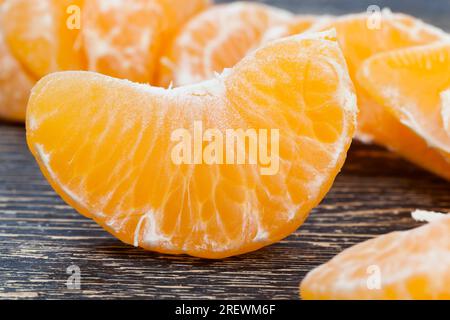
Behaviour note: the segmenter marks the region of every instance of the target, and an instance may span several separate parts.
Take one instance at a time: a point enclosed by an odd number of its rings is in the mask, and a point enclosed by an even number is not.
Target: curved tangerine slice
[[[364,63],[358,75],[358,80],[361,86],[381,105],[385,107],[395,115],[398,120],[426,142],[430,146],[440,151],[448,162],[447,171],[441,174],[450,178],[450,137],[446,128],[448,124],[448,114],[450,79],[450,42],[445,42],[400,50],[374,56]],[[419,164],[422,154],[417,154]]]
[[[444,216],[435,221],[421,227],[408,231],[390,233],[362,243],[345,250],[330,261],[318,267],[307,274],[300,287],[300,294],[303,299],[400,299],[450,299],[450,217]]]
[[[0,101],[0,118],[15,121],[21,121],[25,120],[25,111],[29,95],[34,84],[34,82],[25,71],[20,64],[11,53],[9,48],[4,39],[3,34],[0,30]]]
[[[349,66],[349,70],[351,78],[356,81],[356,73],[363,61],[375,54],[413,46],[426,44],[438,41],[446,37],[445,33],[438,29],[426,24],[419,20],[409,16],[401,14],[393,14],[389,12],[383,11],[380,16],[378,25],[374,25],[369,29],[371,17],[366,14],[349,15],[338,18],[328,25],[324,24],[323,28],[335,27],[337,31],[339,42],[343,51]],[[386,133],[380,130],[380,121],[389,117],[384,109],[376,103],[356,84],[356,88],[358,95],[358,104],[360,111],[358,118],[358,136],[364,140],[365,138],[386,145],[384,137]],[[398,127],[398,131],[403,130]]]
[[[204,8],[209,2],[204,0],[192,0],[188,1],[172,0],[93,0],[86,2],[83,18],[84,24],[82,32],[88,59],[88,69],[112,76],[139,82],[149,82],[153,80],[157,59],[164,45],[177,30],[188,18]]]
[[[412,46],[421,45],[439,41],[447,37],[444,32],[419,20],[404,14],[394,14],[388,11],[384,11],[377,17],[378,21],[373,21],[374,16],[365,13],[359,14],[352,14],[339,17],[325,17],[317,21],[310,30],[314,31],[335,28],[338,35],[338,39],[348,64],[350,75],[356,81],[356,73],[363,61],[375,54]],[[380,131],[380,119],[388,118],[383,108],[373,102],[357,84],[356,86],[360,111],[358,118],[358,136],[362,139],[366,138],[384,144],[384,132]],[[277,37],[286,36],[296,32],[295,27],[295,20],[290,26],[278,33]],[[303,22],[299,21],[299,26],[303,27]]]
[[[41,0],[37,1],[21,0],[6,0],[2,6],[2,27],[4,31],[6,40],[14,55],[36,79],[52,72],[64,70],[79,70],[85,68],[85,61],[79,36],[78,26],[69,28],[68,24],[76,13],[69,10],[73,6],[81,9],[85,0]]]
[[[285,237],[301,225],[311,209],[319,203],[329,189],[343,163],[354,132],[356,105],[352,84],[346,70],[345,62],[333,34],[325,33],[304,38],[295,37],[276,42],[256,51],[220,77],[198,85],[168,90],[123,81],[92,73],[72,72],[53,74],[40,81],[33,91],[27,115],[27,141],[44,174],[58,193],[82,214],[93,219],[124,242],[159,252],[178,254],[183,253],[206,258],[222,258],[255,250]],[[192,135],[199,122],[217,144],[231,130],[268,131],[261,136],[259,150],[276,150],[277,140],[280,152],[271,151],[273,168],[279,167],[269,175],[265,175],[269,162],[250,163],[206,164],[205,160],[190,164],[177,165],[172,159],[173,150],[180,144],[171,138],[182,127]],[[225,144],[215,154],[235,155],[236,146]],[[278,129],[278,140],[266,136]],[[205,140],[199,148],[210,146]],[[186,147],[186,156],[192,148]]]
[[[394,14],[385,11],[381,13],[378,28],[370,29],[370,17],[366,14],[359,14],[344,16],[322,25],[321,29],[332,26],[336,28],[339,42],[348,63],[350,75],[355,82],[358,98],[358,104],[360,111],[358,117],[358,136],[361,140],[373,141],[396,151],[409,160],[433,172],[449,179],[450,175],[447,162],[440,153],[432,149],[413,131],[399,122],[390,112],[371,98],[356,80],[356,73],[362,62],[376,54],[412,46],[421,45],[439,41],[448,37],[445,33],[438,29],[424,23],[419,20],[403,14]]]
[[[158,73],[158,84],[166,88],[171,82],[175,86],[188,85],[212,78],[215,74],[233,66],[238,62],[248,53],[260,45],[264,34],[269,28],[291,20],[292,15],[288,12],[264,5],[243,2],[215,6],[192,19],[177,36],[172,46],[164,57],[162,57]]]
[[[88,60],[88,69],[112,76],[139,82],[149,82],[153,74],[154,67],[160,47],[162,27],[161,22],[164,17],[164,11],[157,1],[141,0],[121,0],[117,1],[103,0],[91,0],[86,3],[83,16],[84,23],[82,33]]]

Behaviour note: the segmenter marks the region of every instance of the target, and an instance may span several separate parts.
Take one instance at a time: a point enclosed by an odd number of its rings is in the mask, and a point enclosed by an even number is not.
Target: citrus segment
[[[300,287],[300,294],[303,299],[450,299],[450,225],[450,217],[445,216],[424,226],[408,231],[390,233],[362,243],[345,250],[330,261],[308,273]]]
[[[161,60],[158,81],[159,86],[167,87],[172,82],[173,86],[187,85],[212,78],[216,72],[221,72],[226,68],[232,67],[248,53],[260,45],[265,31],[278,24],[285,23],[291,19],[291,14],[285,11],[264,5],[244,2],[237,2],[230,4],[214,6],[192,19],[177,36],[171,48]]]
[[[285,237],[301,225],[312,208],[322,200],[342,166],[353,135],[356,113],[356,103],[352,84],[348,75],[344,58],[332,33],[323,33],[306,38],[294,37],[270,44],[249,55],[232,69],[210,81],[191,86],[167,90],[116,79],[88,72],[67,72],[50,75],[41,80],[33,90],[27,115],[27,141],[45,176],[60,195],[82,214],[93,219],[124,242],[159,252],[177,254],[183,253],[206,258],[222,258],[255,250]],[[251,144],[242,146],[218,142],[230,133],[237,134],[241,129],[249,135],[259,132],[258,151],[271,156],[271,161],[250,151]],[[182,153],[178,152],[180,129],[182,134],[189,133],[191,144]],[[214,144],[220,143],[213,154],[205,151]],[[208,163],[208,154],[215,160]],[[240,163],[236,161],[240,156],[245,160]],[[227,155],[227,162],[219,162]],[[178,162],[178,156],[187,161]]]
[[[15,56],[35,78],[39,78],[49,73],[60,70],[79,70],[85,68],[85,62],[79,35],[79,26],[75,24],[69,28],[68,22],[78,18],[72,16],[78,12],[71,12],[70,7],[82,8],[84,0],[42,0],[38,1],[20,0],[6,0],[2,6],[2,26],[7,42]]]
[[[448,88],[450,88],[450,46],[449,42],[440,43],[395,51],[374,56],[364,63],[358,75],[358,82],[373,99],[382,106],[389,110],[396,119],[414,133],[418,139],[423,139],[425,144],[439,152],[444,159],[434,164],[423,159],[423,153],[412,153],[404,147],[396,150],[400,153],[408,152],[408,156],[413,161],[441,175],[450,179],[450,137],[446,128],[448,124]],[[440,168],[436,166],[441,162],[448,164]]]
[[[0,30],[0,101],[0,117],[4,119],[15,121],[23,121],[25,118],[25,110],[30,92],[34,84],[34,82],[29,76],[12,54],[3,36],[3,32]],[[0,22],[2,18],[0,15]]]
[[[358,99],[358,104],[360,111],[358,117],[358,130],[357,137],[364,141],[375,142],[397,152],[409,160],[442,176],[449,178],[448,164],[437,151],[430,149],[426,143],[412,131],[401,123],[387,110],[373,99],[356,80],[356,74],[362,63],[367,59],[376,54],[404,48],[437,42],[448,37],[445,33],[412,17],[402,14],[393,14],[384,10],[379,17],[379,21],[371,21],[371,16],[364,14],[349,15],[337,18],[329,24],[325,23],[321,28],[336,27],[339,41],[348,64],[350,75],[355,82]]]
[[[208,1],[202,0],[187,1],[173,0],[121,0],[117,1],[103,0],[93,0],[87,2],[84,11],[84,18],[83,36],[87,53],[89,70],[96,71],[107,75],[139,82],[151,82],[154,77],[155,66],[159,55],[164,46],[188,18],[207,6]]]

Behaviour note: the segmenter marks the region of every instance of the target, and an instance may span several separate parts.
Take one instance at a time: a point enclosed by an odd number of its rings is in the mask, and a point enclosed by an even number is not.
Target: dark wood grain
[[[356,143],[352,147],[346,164],[329,194],[301,228],[284,241],[250,254],[218,261],[209,261],[183,256],[167,256],[144,251],[122,244],[93,222],[82,217],[64,203],[47,184],[26,146],[24,128],[0,123],[0,299],[31,298],[62,298],[67,299],[86,298],[157,298],[164,299],[173,298],[208,299],[227,298],[298,299],[298,284],[307,272],[316,266],[327,261],[345,248],[380,234],[396,230],[405,230],[419,225],[410,218],[410,212],[416,208],[450,212],[450,183],[424,171],[380,148]],[[420,15],[429,20],[441,21],[444,28],[448,22],[441,18],[450,16],[450,6],[448,1],[394,1],[390,5]],[[365,0],[355,8],[354,1],[287,1],[276,1],[295,11],[340,13],[348,11],[361,11],[365,5]],[[66,268],[77,264],[81,270],[81,290],[68,290]]]

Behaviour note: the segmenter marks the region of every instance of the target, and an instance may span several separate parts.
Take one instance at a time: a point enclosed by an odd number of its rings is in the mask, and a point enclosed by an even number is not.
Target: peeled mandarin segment
[[[364,122],[378,123],[377,127],[373,126],[371,129],[369,139],[376,137],[376,142],[399,154],[406,159],[417,165],[434,173],[450,181],[450,164],[440,152],[435,149],[430,147],[428,143],[407,126],[403,125],[395,114],[379,104],[372,98],[365,98],[371,96],[359,85],[359,98],[358,103],[371,109],[371,115],[365,114],[363,115],[372,118]]]
[[[239,2],[230,4],[215,6],[192,19],[177,36],[171,48],[161,60],[158,76],[158,84],[166,88],[171,82],[175,86],[186,85],[203,81],[212,78],[216,72],[221,72],[226,68],[232,67],[248,53],[260,45],[264,33],[271,27],[289,21],[292,16],[288,12],[264,5],[251,3]]]
[[[328,29],[332,27],[336,29],[338,35],[338,39],[348,63],[351,76],[354,77],[359,67],[363,61],[375,54],[413,46],[435,42],[441,40],[447,36],[444,32],[415,18],[405,15],[383,11],[379,17],[379,22],[371,24],[372,17],[368,14],[352,14],[332,19],[327,23],[322,24],[321,29]]]
[[[93,219],[125,243],[164,253],[179,254],[183,253],[206,258],[221,258],[245,253],[273,243],[287,236],[301,225],[310,211],[324,197],[342,166],[353,135],[356,116],[356,103],[352,84],[346,70],[346,64],[333,34],[325,33],[304,38],[293,37],[271,44],[256,51],[220,77],[197,85],[169,90],[131,83],[88,72],[69,72],[53,74],[40,81],[33,90],[27,115],[27,141],[45,176],[63,199],[84,215]],[[193,135],[200,126],[215,137],[215,144],[224,139],[224,146],[216,149],[217,154],[232,155],[236,150],[233,145],[225,143],[227,130],[248,130],[259,133],[259,150],[266,148],[272,160],[258,156],[256,162],[208,163],[200,156],[180,165],[173,161],[172,155],[179,142],[173,139],[173,134],[183,128]],[[200,147],[205,157],[208,144],[204,141]],[[245,159],[254,153],[247,151]]]
[[[430,45],[400,50],[375,56],[367,61],[362,67],[359,74],[360,85],[381,105],[388,109],[397,117],[399,121],[425,140],[428,145],[443,153],[450,163],[450,137],[447,132],[445,123],[447,115],[448,99],[448,91],[446,91],[450,86],[450,42],[446,42]]]
[[[67,23],[70,16],[67,10],[71,6],[82,7],[84,0],[42,0],[38,1],[20,0],[6,0],[2,6],[3,16],[2,26],[7,42],[15,56],[35,78],[39,78],[51,72],[63,70],[79,70],[85,68],[85,62],[79,37],[79,29],[69,29]]]
[[[395,51],[374,56],[365,62],[358,73],[358,83],[375,101],[390,113],[387,117],[392,118],[406,128],[402,131],[409,131],[412,138],[406,139],[395,134],[386,121],[381,126],[386,126],[384,135],[378,134],[384,143],[415,163],[445,178],[450,179],[450,137],[446,128],[446,88],[450,87],[450,45],[446,43],[438,43],[430,45]]]
[[[438,29],[426,24],[419,20],[403,14],[394,14],[383,11],[379,17],[379,21],[372,21],[373,17],[366,14],[354,14],[340,17],[322,25],[321,29],[326,29],[332,27],[336,28],[339,41],[347,61],[351,78],[356,81],[356,73],[362,62],[368,58],[375,54],[412,46],[426,44],[438,41],[446,37],[445,33]],[[378,136],[378,130],[380,123],[374,115],[378,114],[382,117],[389,117],[382,114],[386,111],[376,103],[371,102],[371,97],[364,96],[364,92],[356,83],[356,88],[358,95],[358,104],[360,111],[358,118],[358,136],[362,138],[366,137],[379,143],[381,139]]]
[[[445,216],[421,227],[408,231],[390,233],[362,243],[345,250],[330,261],[309,272],[300,285],[300,294],[303,299],[443,299],[450,299],[450,224],[450,217]]]
[[[83,12],[83,24],[82,33],[88,61],[88,69],[118,78],[127,79],[138,82],[148,82],[152,79],[162,36],[162,22],[165,17],[164,8],[155,0],[120,0],[116,1],[104,0],[91,0],[86,2]]]
[[[4,39],[3,34],[0,30],[0,101],[0,118],[15,121],[25,121],[25,111],[29,95],[34,84],[34,82],[25,71],[20,64],[11,53],[9,48]],[[0,21],[2,18],[0,15]]]

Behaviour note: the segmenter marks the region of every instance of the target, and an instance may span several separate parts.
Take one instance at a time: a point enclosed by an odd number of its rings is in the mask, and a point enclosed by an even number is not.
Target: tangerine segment
[[[75,22],[73,26],[68,23],[76,18],[77,11],[72,11],[71,8],[78,8],[78,14],[85,0],[42,0],[38,1],[20,0],[6,0],[2,6],[3,14],[2,25],[7,42],[16,57],[35,78],[39,78],[51,72],[62,70],[79,70],[85,68],[85,60],[79,38],[79,29]]]
[[[397,118],[401,123],[409,128],[426,141],[429,146],[438,150],[448,159],[450,168],[450,136],[447,129],[450,83],[450,42],[444,42],[435,44],[400,50],[374,56],[365,62],[360,71],[358,79],[361,85],[379,104],[388,108]]]
[[[25,107],[26,107],[29,95],[34,84],[34,81],[32,80],[12,54],[3,36],[3,33],[0,29],[0,65],[2,66],[0,69],[0,118],[15,121],[24,121],[25,117]],[[2,18],[0,15],[0,21]]]
[[[448,36],[441,30],[425,23],[418,19],[404,14],[392,13],[389,11],[382,11],[378,19],[372,22],[373,17],[367,13],[345,15],[334,19],[330,19],[328,23],[323,23],[320,29],[327,29],[334,27],[337,31],[339,42],[346,58],[351,76],[354,77],[360,66],[363,61],[375,54],[403,48],[435,42]]]
[[[150,82],[154,79],[155,66],[160,53],[165,44],[189,17],[201,10],[209,3],[205,0],[192,0],[188,1],[172,0],[120,0],[116,1],[104,0],[93,0],[86,2],[83,16],[84,24],[82,32],[88,59],[88,69],[112,76],[139,82]]]
[[[327,24],[322,25],[323,30],[332,27],[336,28],[339,41],[349,66],[349,71],[353,80],[356,81],[356,73],[363,61],[375,54],[412,46],[426,44],[441,40],[446,37],[445,33],[438,29],[426,24],[419,20],[403,14],[394,14],[384,10],[380,15],[378,20],[372,21],[373,17],[367,14],[355,14],[339,17]],[[379,131],[380,123],[375,115],[384,118],[389,116],[384,114],[385,110],[380,106],[372,101],[370,97],[366,96],[363,90],[356,84],[360,111],[358,119],[358,136],[362,139],[366,138],[384,145],[384,142]]]
[[[429,299],[450,299],[450,217],[446,216],[421,227],[408,231],[391,233],[364,242],[345,250],[330,261],[308,273],[300,287],[300,294],[303,299]]]
[[[379,24],[370,25],[370,17],[365,14],[350,15],[338,18],[329,25],[325,24],[322,28],[333,26],[337,29],[339,41],[349,66],[349,71],[352,79],[356,82],[356,73],[363,61],[376,54],[413,46],[421,45],[439,41],[447,37],[445,33],[414,18],[401,14],[394,14],[387,12],[383,12],[380,17]],[[439,152],[429,148],[416,133],[401,123],[387,110],[373,99],[360,84],[355,82],[358,98],[358,104],[360,111],[358,117],[358,137],[365,141],[372,141],[396,151],[412,162],[448,179],[450,178],[449,165]]]
[[[179,254],[183,253],[206,258],[222,258],[252,251],[284,238],[301,225],[310,211],[324,197],[342,166],[354,132],[357,108],[352,84],[347,72],[344,58],[332,33],[322,33],[304,37],[293,37],[269,44],[248,56],[226,73],[210,81],[191,86],[168,90],[129,82],[87,72],[68,72],[49,75],[38,83],[32,93],[27,114],[27,141],[44,174],[57,192],[80,213],[93,219],[125,243],[164,253]],[[237,148],[225,136],[240,129],[250,136],[255,132],[260,133],[257,161],[249,162],[256,152],[250,152],[250,144]],[[182,152],[178,153],[180,129],[192,144]],[[185,164],[178,165],[173,153],[185,157]],[[223,160],[207,162],[208,154]],[[245,156],[241,165],[237,162],[235,156]],[[217,144],[212,154],[205,151]],[[224,155],[230,156],[231,162],[224,161]],[[268,162],[264,155],[272,155]]]
[[[104,0],[91,0],[86,2],[83,12],[83,28],[82,33],[88,61],[88,70],[99,72],[107,75],[139,82],[149,82],[152,76],[157,54],[160,47],[162,27],[162,21],[164,17],[164,10],[156,0],[120,0],[116,1]]]
[[[167,87],[171,82],[175,86],[187,85],[212,78],[216,72],[221,72],[226,68],[232,67],[243,58],[246,54],[260,45],[263,35],[268,28],[287,22],[292,18],[291,13],[265,5],[243,2],[237,2],[231,4],[219,5],[212,7],[191,20],[177,36],[171,48],[161,60],[158,81],[159,86]]]

